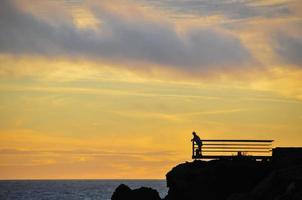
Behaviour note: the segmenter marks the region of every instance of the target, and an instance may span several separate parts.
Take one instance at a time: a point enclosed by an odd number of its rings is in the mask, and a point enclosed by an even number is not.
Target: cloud
[[[92,0],[83,2],[77,0],[74,6],[68,4],[67,8],[57,11],[63,5],[53,8],[46,3],[40,8],[48,13],[42,15],[34,9],[28,8],[28,0],[23,0],[27,4],[5,0],[0,3],[0,22],[2,28],[0,34],[0,77],[10,77],[31,76],[49,80],[64,80],[71,81],[79,79],[87,79],[92,80],[108,79],[132,81],[161,80],[169,80],[200,83],[211,83],[225,80],[229,85],[231,81],[241,80],[240,84],[245,85],[255,80],[255,73],[258,77],[266,76],[266,82],[273,82],[274,73],[272,69],[285,63],[283,68],[287,68],[291,65],[301,66],[301,34],[299,12],[299,6],[292,6],[291,1],[278,0],[262,1],[196,1],[151,1],[119,1],[101,2]],[[184,19],[180,20],[171,18],[174,12],[180,18],[193,14],[198,20]],[[208,24],[208,19],[216,21],[222,20],[230,24]],[[73,15],[74,7],[82,11],[77,16]],[[77,18],[88,17],[88,23]],[[266,16],[266,10],[274,14]],[[58,16],[63,19],[58,21]],[[284,12],[276,12],[283,9]],[[202,18],[208,16],[207,20]]]
[[[121,151],[123,152],[117,151],[108,151],[96,150],[84,149],[64,150],[33,150],[21,149],[7,148],[3,148],[5,149],[0,149],[0,155],[40,155],[44,154],[63,155],[75,155],[79,156],[83,155],[92,156],[106,156],[104,157],[111,156],[117,156],[136,157],[145,156],[156,157],[160,157],[171,156],[176,154],[176,152],[170,151],[145,151],[133,152],[127,151],[129,152]]]
[[[248,51],[241,44],[239,39],[228,33],[219,29],[196,27],[181,35],[177,31],[173,23],[166,20],[154,19],[146,15],[140,19],[126,18],[118,12],[123,11],[110,10],[100,4],[98,7],[91,8],[92,13],[102,24],[97,30],[91,29],[79,28],[71,22],[55,26],[40,19],[35,16],[17,9],[15,5],[8,1],[3,0],[0,7],[1,15],[0,21],[2,29],[0,36],[0,53],[5,53],[21,55],[25,54],[46,56],[51,58],[60,57],[68,57],[75,58],[80,57],[88,59],[99,60],[99,59],[125,66],[135,66],[141,69],[150,67],[147,63],[162,66],[167,66],[183,70],[195,71],[225,68],[230,68],[233,66],[245,66],[255,62]]]
[[[83,178],[112,178],[163,178],[166,172],[179,161],[174,157],[176,156],[175,152],[169,151],[141,151],[133,152],[121,151],[117,152],[86,149],[78,150],[77,149],[71,150],[22,150],[14,148],[9,149],[0,149],[0,157],[1,161],[0,166],[0,175],[1,179],[14,179],[21,178],[25,179],[32,178],[58,179]],[[133,173],[133,169],[135,169],[135,173]]]
[[[223,0],[225,1],[201,0],[198,1],[194,0],[178,0],[174,1],[164,0],[157,0],[151,1],[145,0],[144,2],[150,6],[151,6],[168,10],[173,13],[178,13],[174,16],[181,17],[195,17],[217,15],[223,15],[230,19],[245,19],[259,17],[264,17],[271,18],[276,16],[285,15],[289,15],[290,11],[287,4],[293,0],[257,0],[253,1],[247,0]]]
[[[288,64],[296,65],[297,66],[302,67],[302,38],[300,37],[291,36],[291,35],[285,33],[279,32],[274,37],[275,45],[275,50],[281,60],[281,62]]]

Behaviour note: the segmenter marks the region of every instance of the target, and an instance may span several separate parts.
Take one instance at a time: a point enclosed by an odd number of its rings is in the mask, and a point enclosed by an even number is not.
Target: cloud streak
[[[170,151],[151,151],[135,152],[119,151],[121,152],[115,151],[107,151],[93,150],[85,149],[65,150],[30,150],[14,149],[8,148],[10,149],[0,149],[0,155],[39,155],[43,154],[64,155],[77,155],[98,156],[134,156],[132,157],[144,156],[157,157],[157,156],[161,157],[166,156],[171,156],[176,154],[176,152]]]
[[[284,33],[280,32],[276,34],[274,38],[275,42],[275,49],[277,54],[278,54],[281,61],[282,62],[286,64],[291,64],[297,66],[302,67],[302,38],[289,35],[283,32]]]
[[[218,0],[198,0],[200,1],[192,0],[178,0],[174,1],[164,0],[157,0],[151,1],[151,4],[148,0],[144,0],[145,3],[158,8],[163,8],[173,13],[177,13],[176,17],[182,17],[186,18],[187,16],[194,17],[206,16],[217,15],[217,14],[226,16],[230,19],[248,19],[258,17],[262,17],[271,18],[277,16],[284,15],[288,15],[290,12],[288,5],[291,0],[264,0],[266,1],[258,0],[251,1],[249,0],[226,0],[222,1]]]
[[[6,0],[1,1],[1,17],[0,21],[2,29],[0,36],[0,50],[2,53],[19,54],[31,54],[52,57],[60,56],[69,57],[82,57],[96,60],[101,59],[110,62],[125,66],[136,66],[142,69],[148,67],[144,63],[170,67],[185,70],[191,70],[195,71],[212,69],[229,68],[240,65],[243,66],[253,63],[253,59],[245,47],[242,46],[239,39],[228,33],[214,28],[207,28],[197,27],[191,30],[187,30],[185,34],[180,35],[173,24],[167,20],[159,21],[153,19],[147,16],[141,19],[126,19],[116,11],[108,10],[101,6],[94,8],[93,12],[96,17],[102,21],[102,26],[97,30],[79,29],[72,23],[59,26],[54,26],[16,8],[15,5]]]

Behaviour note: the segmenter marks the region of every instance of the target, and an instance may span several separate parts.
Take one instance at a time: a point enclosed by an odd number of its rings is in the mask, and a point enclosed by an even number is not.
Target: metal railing
[[[273,140],[202,140],[201,152],[198,147],[193,140],[192,142],[192,159],[207,159],[228,158],[234,158],[234,156],[248,156],[252,157],[256,159],[264,159],[271,158],[272,150],[272,146]]]

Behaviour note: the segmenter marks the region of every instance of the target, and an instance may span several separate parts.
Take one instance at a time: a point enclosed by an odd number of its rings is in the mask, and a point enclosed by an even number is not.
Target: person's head
[[[192,132],[193,136],[196,136],[196,132],[194,131]]]

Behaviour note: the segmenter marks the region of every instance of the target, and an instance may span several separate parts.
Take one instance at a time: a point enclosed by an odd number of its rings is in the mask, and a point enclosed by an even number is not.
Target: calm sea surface
[[[167,193],[167,189],[165,180],[15,180],[17,181],[9,180],[0,181],[0,200],[106,200],[111,199],[112,194],[117,186],[122,183],[127,184],[131,189],[138,188],[143,186],[147,187],[151,187],[155,189],[159,192],[161,197],[164,197]]]

